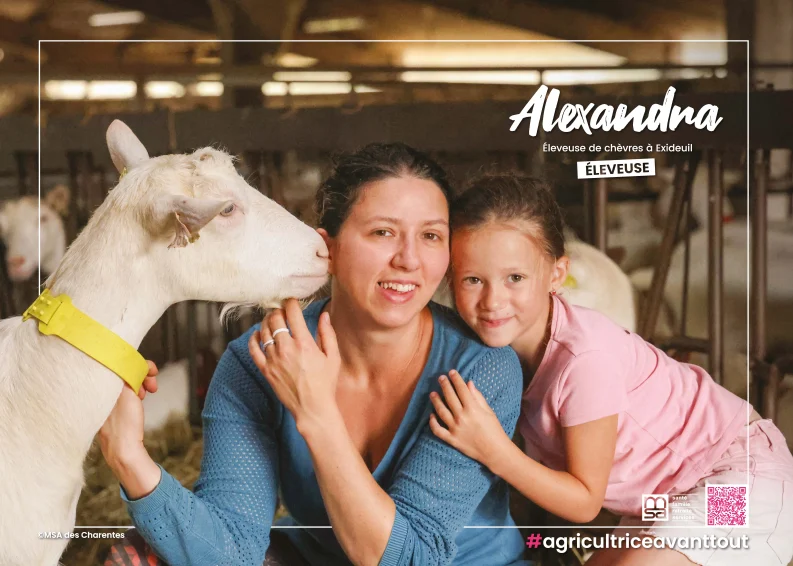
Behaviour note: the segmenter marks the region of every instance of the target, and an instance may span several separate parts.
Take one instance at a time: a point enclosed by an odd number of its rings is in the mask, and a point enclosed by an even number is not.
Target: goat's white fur
[[[158,389],[156,393],[148,393],[143,401],[145,430],[148,431],[160,429],[167,423],[170,418],[186,418],[189,407],[189,366],[187,358],[161,367],[157,377]]]
[[[303,297],[314,292],[326,280],[327,249],[317,233],[245,183],[226,154],[207,147],[188,155],[169,155],[149,159],[145,149],[125,124],[115,121],[108,130],[108,142],[116,167],[129,171],[94,214],[47,283],[54,294],[67,293],[77,307],[137,348],[146,333],[170,304],[189,299],[266,304],[291,296]],[[114,406],[124,384],[115,374],[58,338],[39,334],[36,321],[18,317],[0,321],[0,480],[0,563],[4,566],[52,566],[57,564],[67,540],[38,540],[41,531],[71,532],[74,526],[76,505],[83,483],[83,461],[93,439]],[[178,238],[177,210],[192,235],[200,229],[201,239],[194,244],[168,249]],[[232,215],[214,218],[214,211],[230,200],[239,208]]]
[[[636,299],[635,292],[627,275],[605,254],[596,248],[579,240],[569,239],[566,244],[566,251],[570,260],[570,274],[576,279],[576,285],[572,287],[563,287],[558,293],[572,304],[593,309],[606,315],[615,323],[632,332],[636,331]]]

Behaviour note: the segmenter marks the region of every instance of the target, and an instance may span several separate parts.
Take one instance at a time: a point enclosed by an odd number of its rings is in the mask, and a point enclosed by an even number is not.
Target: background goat
[[[0,237],[4,241],[6,249],[6,261],[10,280],[17,282],[27,280],[35,273],[39,264],[39,218],[41,230],[41,268],[44,273],[52,275],[65,254],[66,238],[63,217],[68,213],[69,189],[63,185],[57,185],[42,198],[40,213],[37,198],[28,196],[7,201],[0,205]]]

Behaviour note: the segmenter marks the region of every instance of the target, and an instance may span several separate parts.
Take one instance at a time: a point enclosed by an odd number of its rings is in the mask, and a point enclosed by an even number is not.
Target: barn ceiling
[[[365,2],[344,0],[3,0],[0,4],[0,113],[27,103],[37,94],[39,39],[59,41],[41,43],[42,77],[59,79],[126,78],[139,81],[178,75],[201,77],[226,70],[226,84],[236,76],[239,86],[249,86],[255,67],[300,66],[311,64],[314,68],[372,66],[391,68],[412,67],[525,67],[616,66],[649,64],[724,64],[726,55],[725,45],[607,42],[603,40],[692,39],[726,39],[724,0],[488,0],[370,0]],[[453,43],[464,40],[551,40],[570,40],[578,43]],[[135,12],[128,23],[97,26],[97,16],[117,16]],[[89,43],[85,40],[145,40],[169,40],[169,42],[127,43]],[[269,40],[273,43],[226,44],[217,40]],[[382,42],[352,42],[348,40],[378,40]],[[441,39],[449,43],[429,43]]]

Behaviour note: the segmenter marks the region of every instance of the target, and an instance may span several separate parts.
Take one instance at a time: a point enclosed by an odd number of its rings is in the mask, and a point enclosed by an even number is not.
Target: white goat
[[[572,237],[572,233],[567,232],[566,250],[570,263],[569,278],[559,293],[572,304],[593,309],[609,317],[616,323],[634,333],[636,326],[636,295],[628,277],[609,257],[596,248]],[[448,284],[444,282],[435,293],[432,300],[455,309],[453,297]]]
[[[37,198],[29,196],[7,201],[0,206],[0,234],[6,246],[6,259],[10,280],[17,282],[24,281],[31,277],[39,265],[39,218],[41,227],[41,270],[48,275],[54,273],[66,250],[66,236],[62,217],[68,213],[69,191],[67,187],[58,185],[47,193],[42,200],[40,215]]]
[[[147,394],[143,401],[145,430],[147,431],[156,430],[164,426],[171,417],[178,418],[183,418],[187,416],[189,404],[189,389],[188,360],[184,359],[176,362],[167,364],[160,368],[157,378],[158,388],[156,394]]]
[[[190,397],[189,360],[184,358],[174,362],[167,363],[160,368],[157,377],[158,391],[154,394],[148,394],[142,402],[144,413],[144,431],[151,431],[160,429],[171,419],[184,419],[188,417]],[[217,358],[211,349],[199,349],[196,354],[197,376],[196,388],[194,394],[198,394],[201,389],[205,390],[211,379],[211,373],[214,369]]]
[[[608,227],[607,242],[609,250],[615,250],[615,260],[623,271],[629,272],[652,263],[662,240],[662,234],[654,225],[654,202],[649,200],[636,202],[629,201],[609,203],[608,208]]]
[[[167,155],[150,159],[145,148],[126,125],[115,120],[106,132],[109,149],[117,169],[128,171],[98,209],[67,252],[58,270],[46,282],[53,295],[68,294],[77,308],[137,348],[145,334],[170,304],[190,299],[272,306],[287,297],[304,297],[313,293],[327,279],[327,249],[320,235],[248,185],[237,174],[228,155],[208,147],[187,155]],[[124,385],[114,373],[61,339],[40,334],[35,321],[17,317],[0,322],[0,480],[0,563],[4,566],[55,566],[68,540],[38,540],[41,532],[69,533],[74,528],[76,506],[83,484],[83,461],[93,439],[111,411]]]
[[[570,274],[573,278],[558,292],[572,304],[593,309],[607,316],[617,324],[632,332],[636,331],[636,294],[628,277],[608,256],[596,248],[579,240],[569,238],[566,244],[566,251],[570,261]]]

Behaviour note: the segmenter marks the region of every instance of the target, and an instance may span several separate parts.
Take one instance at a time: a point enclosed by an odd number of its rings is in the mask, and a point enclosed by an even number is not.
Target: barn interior
[[[310,225],[316,221],[312,199],[335,154],[374,141],[403,141],[429,153],[450,172],[456,190],[481,171],[518,171],[550,179],[565,213],[570,239],[586,244],[617,268],[630,296],[607,298],[626,326],[679,359],[702,365],[724,386],[749,400],[765,417],[773,418],[793,447],[793,262],[793,4],[788,0],[504,0],[484,3],[471,0],[262,0],[5,0],[0,3],[0,221],[4,261],[0,262],[0,316],[21,315],[119,177],[104,143],[107,127],[117,117],[130,126],[152,155],[184,152],[211,145],[236,155],[238,172],[253,186]],[[252,309],[221,325],[219,304],[193,301],[172,306],[145,338],[140,351],[175,377],[149,442],[189,487],[197,477],[201,453],[200,412],[211,374],[227,344],[259,320],[263,312]],[[562,101],[658,104],[672,85],[678,104],[717,104],[730,125],[715,132],[612,133],[594,137],[604,143],[648,145],[643,151],[548,152],[542,144],[591,143],[583,133],[509,131],[508,116],[518,113],[542,84],[560,91]],[[129,520],[118,497],[118,485],[95,452],[89,460],[87,485],[78,508],[78,525],[127,525]],[[575,175],[578,160],[655,158],[658,173],[652,177],[581,180]],[[614,283],[596,267],[579,274],[569,296],[604,302]],[[99,564],[109,542],[74,541],[63,564]],[[564,524],[518,501],[514,510],[518,524]],[[583,564],[586,557],[571,553],[537,557],[541,564]],[[679,149],[657,149],[662,144],[679,144]]]

